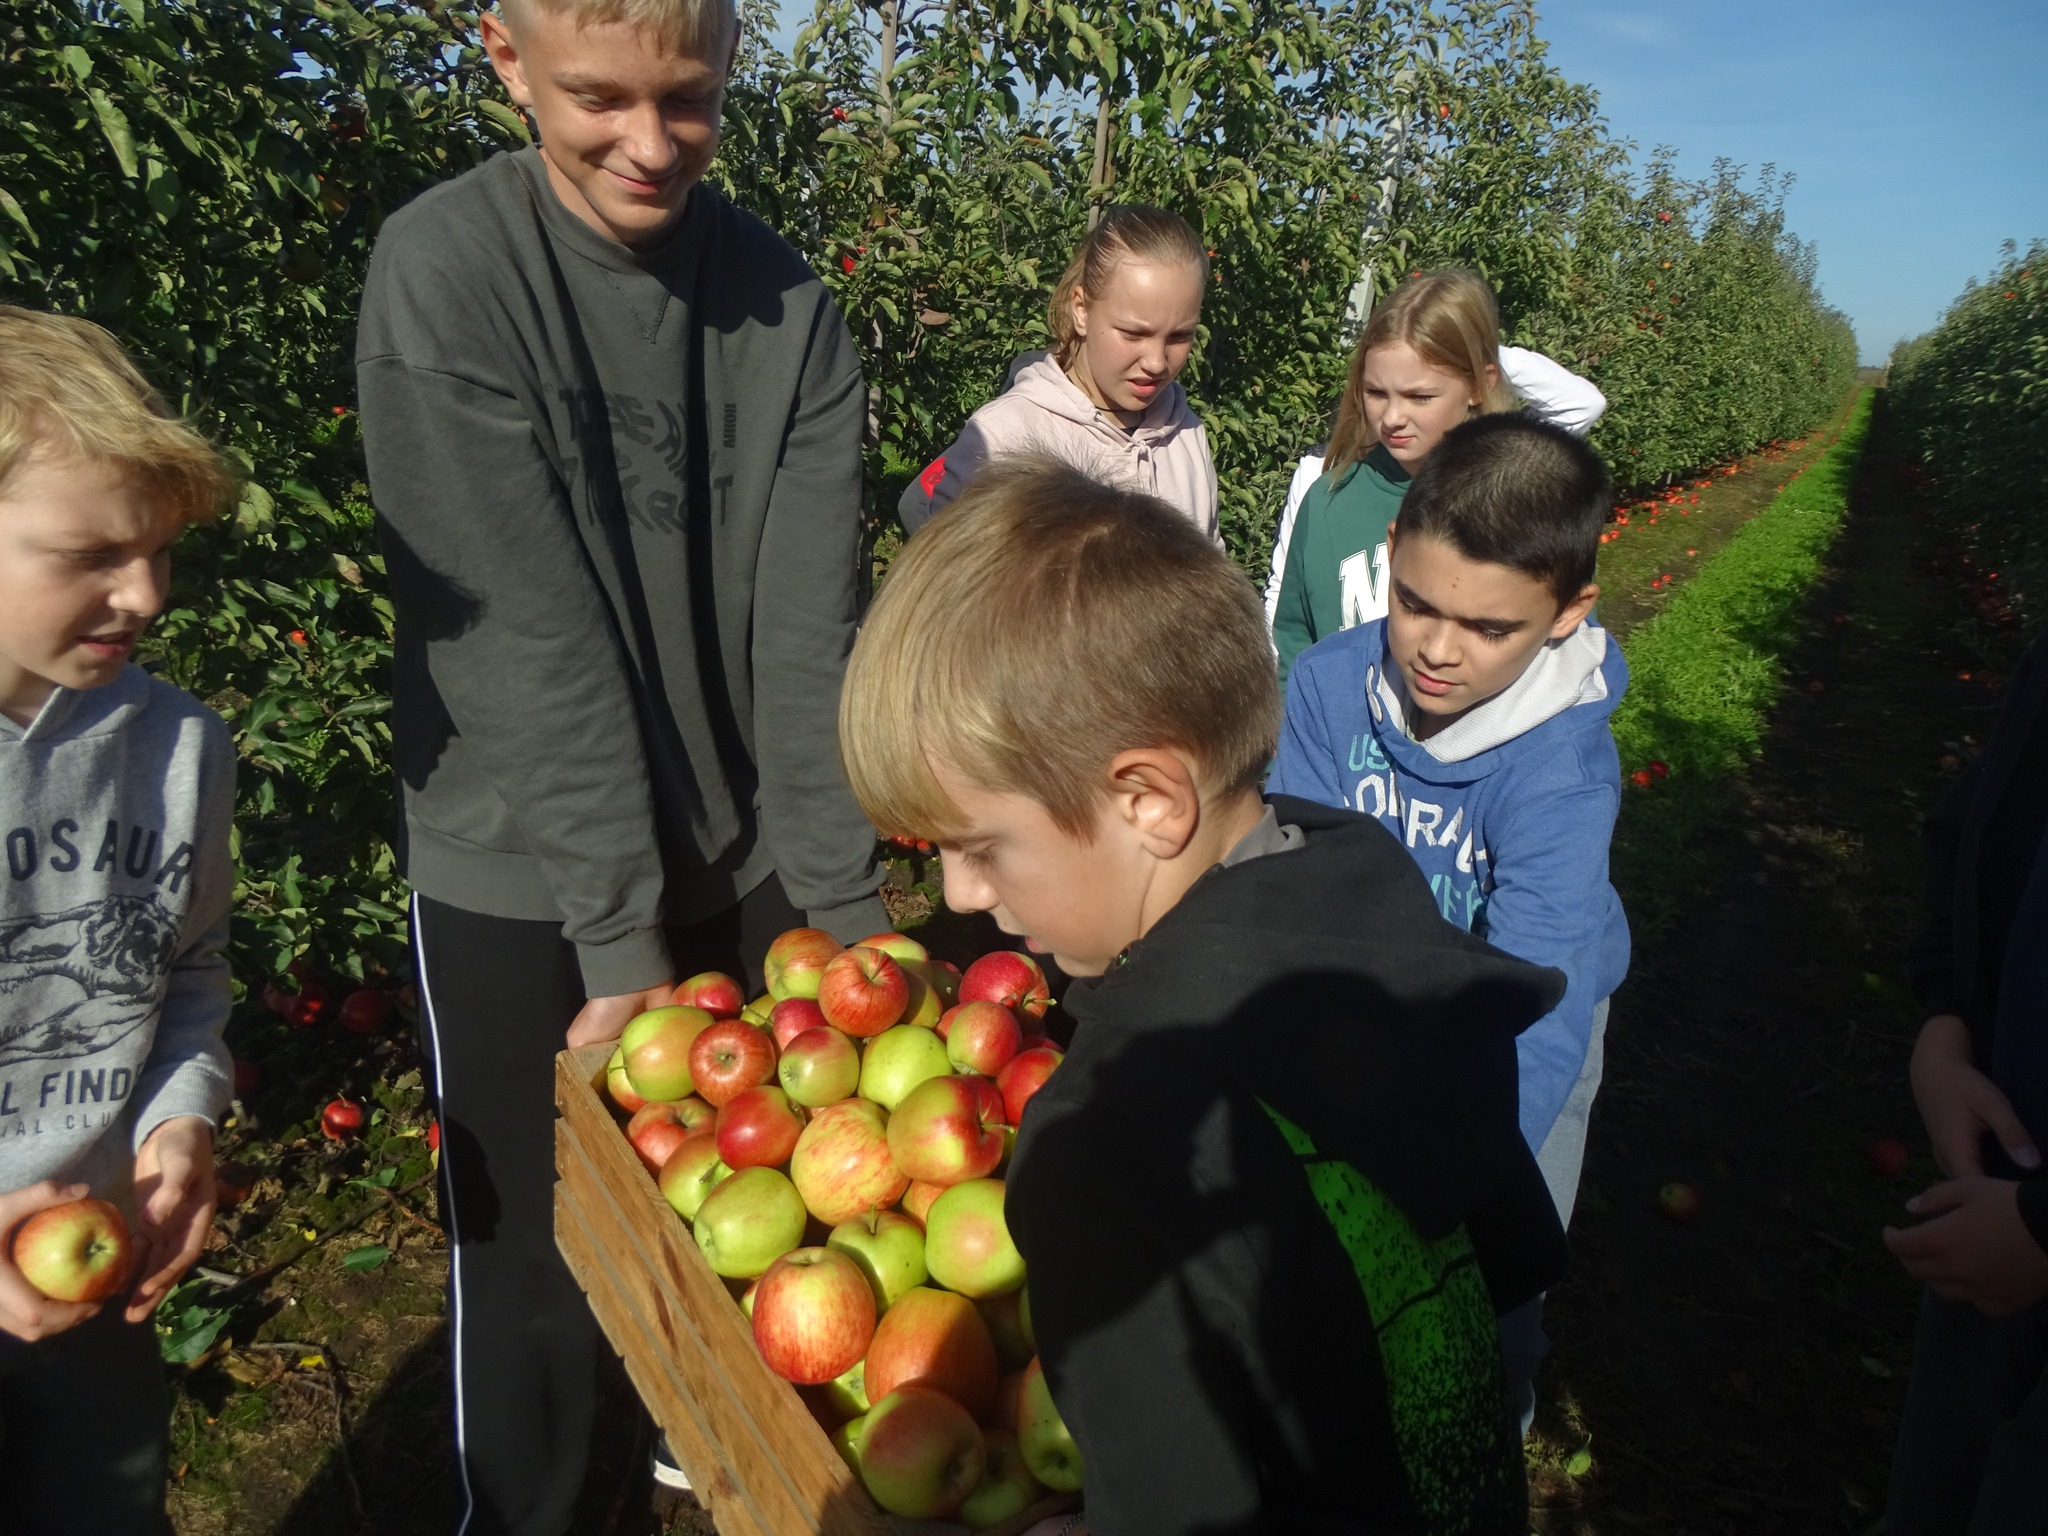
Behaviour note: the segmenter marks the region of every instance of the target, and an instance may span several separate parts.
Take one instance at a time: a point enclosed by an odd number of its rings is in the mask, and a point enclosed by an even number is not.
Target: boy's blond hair
[[[38,451],[120,469],[181,525],[214,517],[233,491],[234,481],[212,444],[172,412],[109,332],[87,321],[0,304],[0,487]]]
[[[886,834],[948,839],[967,830],[965,817],[935,778],[934,765],[979,787],[1036,799],[1068,835],[1089,841],[1114,756],[1140,746],[1181,750],[1194,762],[1205,799],[1256,788],[1275,749],[1282,704],[1259,599],[1248,582],[1185,517],[1152,496],[1103,485],[1049,458],[1018,458],[995,464],[915,537],[892,565],[854,648],[841,698],[839,733],[843,762],[865,814]]]
[[[644,32],[672,54],[710,59],[730,46],[738,25],[734,0],[499,0],[500,15],[515,28],[521,15],[536,9],[570,16],[579,27],[622,22]]]

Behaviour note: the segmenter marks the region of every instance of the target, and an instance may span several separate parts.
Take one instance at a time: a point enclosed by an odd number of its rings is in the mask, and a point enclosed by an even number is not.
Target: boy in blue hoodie
[[[1563,1221],[1569,1222],[1583,1159],[1588,1113],[1600,1079],[1607,999],[1625,976],[1630,948],[1625,916],[1608,879],[1608,850],[1622,785],[1609,722],[1628,678],[1619,647],[1590,616],[1596,601],[1595,557],[1610,493],[1606,473],[1591,449],[1560,429],[1514,414],[1477,418],[1453,430],[1417,475],[1389,532],[1391,603],[1386,619],[1333,635],[1303,652],[1290,677],[1280,748],[1267,791],[1351,808],[1380,818],[1423,869],[1444,917],[1514,956],[1563,971],[1569,987],[1557,1007],[1519,1037],[1520,1123]],[[1533,1315],[1503,1325],[1511,1373],[1531,1381],[1542,1342]]]

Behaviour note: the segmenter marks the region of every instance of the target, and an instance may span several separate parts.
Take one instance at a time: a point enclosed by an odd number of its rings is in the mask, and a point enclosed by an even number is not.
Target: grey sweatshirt
[[[0,1189],[14,1190],[45,1178],[89,1182],[96,1193],[127,1205],[136,1149],[164,1121],[187,1114],[216,1122],[231,1094],[231,1060],[221,1037],[232,1000],[225,952],[233,885],[230,842],[236,756],[226,724],[198,700],[131,665],[105,688],[56,691],[27,728],[0,714],[0,834],[4,834],[5,880],[0,885]]]
[[[837,698],[860,612],[862,382],[856,350],[824,287],[785,241],[705,185],[658,244],[634,251],[602,237],[560,206],[536,150],[501,155],[416,200],[384,225],[369,272],[358,338],[360,400],[369,468],[397,610],[395,732],[412,884],[425,895],[485,915],[562,922],[590,995],[622,994],[675,974],[661,925],[691,923],[729,907],[773,870],[812,922],[847,940],[885,928],[872,833],[844,779],[836,748]]]

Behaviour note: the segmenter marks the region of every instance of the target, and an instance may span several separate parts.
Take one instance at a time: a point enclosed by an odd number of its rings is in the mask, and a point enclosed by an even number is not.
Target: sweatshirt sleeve
[[[575,526],[573,513],[520,400],[492,382],[417,361],[400,348],[449,326],[483,327],[487,322],[404,290],[406,257],[380,250],[366,297],[358,380],[366,456],[401,622],[421,638],[434,689],[489,782],[511,812],[564,918],[563,935],[575,945],[587,995],[616,995],[656,985],[672,974],[661,922],[662,874],[645,752],[623,651]]]
[[[860,450],[867,406],[858,356],[837,310],[821,295],[811,321],[811,343],[770,496],[756,568],[755,623],[751,657],[755,685],[754,742],[759,763],[762,828],[790,901],[843,942],[890,926],[879,898],[874,829],[860,810],[843,771],[837,747],[838,699],[861,612],[861,564],[865,551]]]
[[[1527,404],[1534,415],[1578,437],[1585,437],[1604,413],[1608,401],[1596,386],[1544,355],[1530,350],[1504,345],[1497,349],[1504,382]]]
[[[1305,574],[1307,548],[1312,542],[1302,525],[1301,514],[1299,508],[1290,534],[1283,574],[1276,594],[1272,631],[1276,649],[1279,678],[1283,686],[1287,685],[1295,657],[1316,639],[1310,612],[1308,585]]]
[[[180,948],[171,962],[150,1051],[138,1074],[132,1148],[136,1151],[157,1127],[176,1117],[196,1116],[216,1125],[232,1094],[232,1060],[223,1038],[232,1000],[227,948],[234,878],[230,836],[234,806],[235,750],[227,726],[209,711],[193,718],[204,739],[199,758],[199,813],[195,826],[191,900],[180,933]]]
[[[1495,883],[1485,905],[1485,939],[1514,957],[1563,971],[1568,988],[1556,1007],[1518,1037],[1521,1127],[1531,1150],[1539,1149],[1562,1110],[1587,1056],[1595,1008],[1614,983],[1597,972],[1598,953],[1616,916],[1608,884],[1609,847],[1619,803],[1618,785],[1595,781],[1533,798],[1518,806],[1488,849]]]
[[[898,516],[906,537],[912,535],[959,495],[989,461],[989,447],[979,428],[971,418],[952,445],[930,463],[903,492],[898,503]]]
[[[1338,775],[1338,761],[1330,742],[1328,716],[1322,700],[1320,668],[1312,662],[1295,668],[1287,683],[1285,710],[1277,754],[1265,788],[1269,794],[1289,795],[1334,807],[1345,808],[1347,800]]]
[[[1323,461],[1321,454],[1309,454],[1299,461],[1292,477],[1277,528],[1269,576],[1264,599],[1269,630],[1273,629],[1284,582],[1288,552],[1294,527],[1301,503],[1308,489],[1320,477]]]

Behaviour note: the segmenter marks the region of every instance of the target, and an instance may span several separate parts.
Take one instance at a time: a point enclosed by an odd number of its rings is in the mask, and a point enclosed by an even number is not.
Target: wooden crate
[[[601,1093],[609,1045],[562,1052],[557,1063],[556,1241],[606,1334],[722,1536],[897,1536],[965,1532],[954,1523],[906,1521],[878,1510],[790,1385],[775,1376],[759,1357],[747,1319],[638,1160]],[[1013,1536],[1075,1501],[1055,1497],[991,1535]]]

